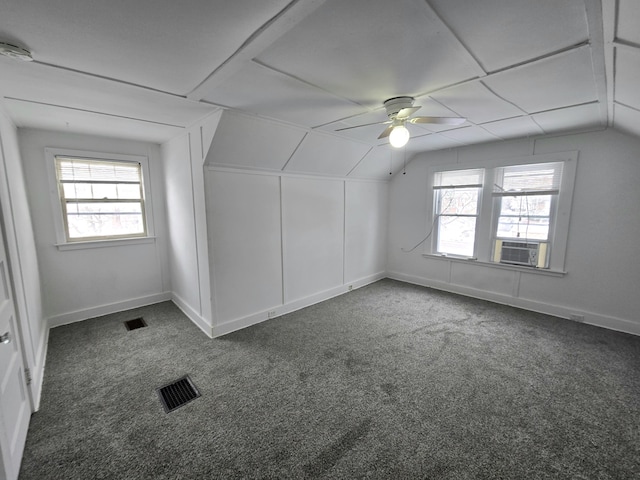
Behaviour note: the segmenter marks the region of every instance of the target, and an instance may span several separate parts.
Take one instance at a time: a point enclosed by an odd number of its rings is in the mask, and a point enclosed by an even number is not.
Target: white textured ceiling
[[[640,3],[636,0],[261,0],[183,0],[110,0],[0,0],[0,40],[19,44],[32,51],[35,61],[27,65],[0,56],[0,93],[4,107],[19,127],[33,127],[132,138],[161,143],[181,133],[184,129],[222,107],[231,110],[221,120],[208,161],[226,166],[384,179],[401,167],[414,152],[554,133],[613,127],[640,136],[640,97],[637,86],[640,73]],[[384,127],[377,125],[335,132],[337,129],[386,120],[382,101],[399,95],[415,96],[420,115],[466,117],[461,126],[411,125],[412,138],[404,151],[394,151],[378,136]]]

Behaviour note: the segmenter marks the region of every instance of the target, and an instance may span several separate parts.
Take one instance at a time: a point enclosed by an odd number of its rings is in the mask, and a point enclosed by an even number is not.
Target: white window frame
[[[427,186],[429,190],[427,197],[428,229],[425,235],[431,237],[431,241],[425,242],[424,256],[430,258],[444,258],[454,261],[473,262],[492,267],[536,273],[562,275],[566,273],[565,268],[566,250],[568,238],[570,217],[578,156],[578,151],[488,160],[476,163],[472,162],[449,165],[439,165],[429,168]],[[493,182],[496,168],[502,167],[553,162],[563,162],[563,168],[559,192],[556,200],[555,213],[551,222],[548,241],[550,248],[548,268],[534,268],[527,266],[509,265],[493,262],[493,257],[499,212],[496,207],[498,203],[493,195]],[[484,181],[478,223],[476,227],[475,256],[459,258],[437,254],[434,242],[435,214],[434,176],[437,172],[485,168]]]
[[[514,192],[510,195],[498,193],[493,189],[493,202],[492,241],[495,247],[498,241],[505,242],[516,242],[532,244],[545,244],[545,258],[540,258],[541,264],[543,260],[546,269],[550,263],[550,258],[546,255],[547,249],[552,243],[556,227],[556,222],[558,206],[558,199],[561,185],[558,184],[557,188],[539,191]],[[498,235],[499,221],[501,215],[502,203],[506,197],[511,196],[520,197],[528,200],[529,195],[544,196],[550,196],[549,222],[549,226],[546,239],[534,239],[527,236],[521,237],[508,237]],[[513,167],[541,167],[547,169],[556,165],[560,165],[560,178],[562,178],[565,162],[558,162],[547,163],[539,162],[531,164],[503,166],[505,169]],[[493,170],[494,176],[494,186],[499,180],[499,167]],[[495,255],[500,255],[497,251]]]
[[[53,217],[56,236],[56,247],[60,250],[67,250],[102,247],[143,243],[151,243],[155,240],[148,157],[140,155],[131,155],[47,147],[45,151],[45,157],[48,175],[50,200],[53,211]],[[143,195],[144,219],[146,223],[146,236],[137,235],[128,237],[90,239],[86,240],[68,240],[56,171],[56,160],[57,156],[109,162],[128,162],[140,164],[141,170]]]
[[[438,246],[440,233],[439,222],[441,217],[457,216],[438,213],[436,211],[439,207],[438,203],[440,199],[439,191],[448,189],[446,185],[436,186],[434,180],[437,173],[447,171],[447,172],[471,170],[477,170],[481,171],[481,178],[479,184],[465,185],[459,185],[451,186],[452,189],[461,188],[478,188],[477,210],[475,215],[467,214],[459,215],[465,217],[471,217],[475,218],[474,241],[474,252],[470,258],[475,258],[477,246],[477,238],[480,221],[480,213],[482,204],[483,188],[485,180],[485,171],[481,168],[468,169],[464,168],[456,169],[441,170],[434,172],[432,181],[433,199],[433,207],[434,213],[432,227],[432,251],[440,255],[444,255],[452,257],[467,258],[458,254],[450,253],[443,253],[438,251]]]

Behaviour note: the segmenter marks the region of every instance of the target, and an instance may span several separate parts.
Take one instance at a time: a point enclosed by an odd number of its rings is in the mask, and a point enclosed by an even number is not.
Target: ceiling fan
[[[415,124],[420,123],[454,125],[460,125],[467,120],[461,117],[439,117],[421,116],[411,117],[421,106],[414,107],[413,105],[415,98],[407,96],[400,96],[391,98],[383,102],[389,121],[377,122],[361,125],[343,128],[336,130],[339,131],[366,126],[380,124],[390,124],[380,135],[378,139],[389,137],[389,141],[392,146],[399,148],[405,145],[410,138],[410,134],[404,125],[407,123]]]

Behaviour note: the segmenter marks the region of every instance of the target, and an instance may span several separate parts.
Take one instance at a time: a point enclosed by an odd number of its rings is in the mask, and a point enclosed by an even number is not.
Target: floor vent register
[[[201,394],[188,376],[188,374],[172,383],[157,389],[159,397],[166,413],[169,413],[175,410],[201,396]]]
[[[128,331],[146,327],[147,325],[143,318],[141,317],[135,319],[127,321],[124,322],[126,327]]]

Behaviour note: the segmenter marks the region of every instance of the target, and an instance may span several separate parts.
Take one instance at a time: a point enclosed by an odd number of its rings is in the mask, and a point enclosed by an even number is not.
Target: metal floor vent
[[[124,322],[126,327],[128,331],[144,327],[148,326],[147,325],[142,317],[140,317],[135,319]]]
[[[157,389],[158,394],[162,403],[166,413],[169,413],[197,398],[201,396],[201,394],[191,380],[187,374],[185,376],[168,385]]]

